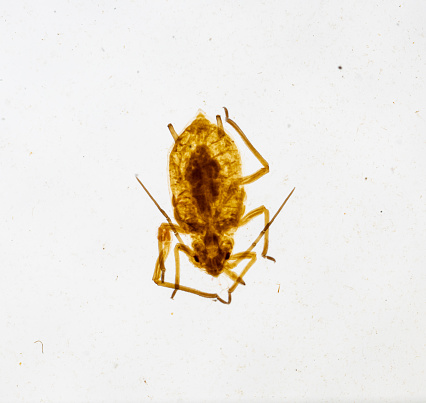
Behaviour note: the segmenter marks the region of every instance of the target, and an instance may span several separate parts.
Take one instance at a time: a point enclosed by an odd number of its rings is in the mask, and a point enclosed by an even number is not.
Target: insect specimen
[[[270,171],[267,162],[253,146],[238,125],[229,118],[228,111],[225,107],[225,120],[239,135],[247,146],[262,165],[258,171],[248,176],[243,176],[239,151],[230,136],[226,133],[220,115],[216,116],[216,125],[209,121],[202,111],[179,136],[170,123],[168,127],[175,142],[169,157],[169,170],[174,216],[177,223],[175,225],[136,175],[138,181],[168,222],[161,224],[158,230],[158,241],[159,255],[155,265],[153,280],[157,285],[173,289],[172,299],[179,290],[209,298],[214,298],[226,304],[231,303],[231,294],[239,284],[245,285],[243,277],[256,261],[256,253],[251,251],[264,236],[262,257],[275,261],[275,259],[267,255],[269,240],[269,228],[295,189],[293,189],[270,221],[269,210],[262,205],[244,215],[245,209],[244,201],[246,196],[244,186],[257,180]],[[228,302],[215,293],[208,293],[180,284],[180,252],[184,253],[192,264],[215,278],[224,272],[233,282],[228,291]],[[246,224],[255,217],[264,214],[264,227],[256,239],[246,251],[233,254],[233,235],[239,227]],[[171,231],[175,235],[178,241],[174,249],[176,270],[174,282],[165,281],[165,262],[171,248],[172,242]],[[234,272],[234,267],[247,258],[248,262],[239,275]],[[192,247],[187,246],[179,234],[189,235],[192,240]]]

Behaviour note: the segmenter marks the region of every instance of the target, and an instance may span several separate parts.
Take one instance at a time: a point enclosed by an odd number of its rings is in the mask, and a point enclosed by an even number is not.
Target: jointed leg
[[[263,167],[256,172],[248,176],[241,179],[241,185],[249,184],[257,180],[261,177],[269,172],[269,165],[267,162],[260,154],[251,143],[243,132],[235,122],[229,118],[229,116],[227,108],[224,108],[225,112],[225,118],[226,122],[232,126],[237,132],[241,137],[244,142],[263,166]]]
[[[176,270],[175,273],[175,282],[173,283],[165,281],[165,261],[170,251],[171,243],[171,238],[170,231],[174,228],[180,232],[184,231],[180,227],[173,225],[173,227],[166,223],[160,225],[158,238],[159,244],[159,256],[156,263],[153,277],[153,281],[158,285],[164,287],[174,289],[171,298],[173,298],[178,290],[179,290],[191,293],[207,298],[216,298],[221,302],[227,304],[231,303],[231,297],[229,292],[228,301],[223,300],[218,294],[210,293],[206,293],[190,287],[180,285],[180,265],[179,250],[190,256],[192,256],[194,252],[187,246],[181,243],[176,244],[174,249]]]
[[[172,295],[172,299],[176,293],[179,289],[184,291],[193,290],[189,288],[184,286],[180,286],[180,269],[179,254],[179,250],[181,250],[188,254],[192,254],[190,248],[183,244],[176,244],[174,251],[175,251],[176,268],[175,279],[175,283],[165,282],[165,268],[164,263],[167,256],[170,250],[171,242],[166,241],[163,243],[159,242],[160,252],[159,257],[157,260],[154,273],[153,280],[157,285],[165,287],[175,289]],[[195,292],[199,295],[204,296],[201,292]]]
[[[165,261],[170,251],[171,246],[172,242],[171,237],[171,231],[176,231],[176,233],[184,233],[185,231],[177,225],[171,225],[168,223],[164,223],[159,226],[158,232],[158,242],[159,256],[156,263],[153,277],[153,281],[157,283],[157,285],[161,276],[161,281],[164,281],[165,270]]]
[[[175,283],[165,282],[165,267],[164,263],[170,250],[171,244],[171,237],[167,228],[168,224],[162,224],[159,230],[159,256],[156,263],[153,280],[157,285],[168,288],[174,289],[171,298],[173,298],[178,290],[188,292],[203,297],[216,299],[225,304],[231,304],[231,294],[239,284],[244,284],[243,277],[250,268],[256,262],[256,253],[248,251],[231,255],[225,272],[234,282],[228,291],[228,301],[223,300],[217,293],[208,293],[186,286],[180,285],[180,261],[179,252],[182,251],[188,256],[192,256],[194,252],[186,245],[178,243],[174,248],[175,260]],[[239,276],[231,270],[235,267],[243,260],[248,258],[250,260]]]
[[[265,206],[261,206],[257,208],[248,213],[243,217],[242,218],[239,224],[240,226],[245,225],[255,217],[263,213],[264,214],[264,218],[265,228],[269,222],[269,211]],[[272,260],[275,262],[274,258],[266,255],[268,250],[269,244],[269,227],[267,227],[265,231],[264,238],[264,245],[263,250],[261,256],[268,259]]]
[[[136,178],[140,184],[165,218],[167,219],[167,223],[163,223],[159,228],[158,235],[159,256],[156,262],[154,271],[153,280],[157,285],[168,288],[172,288],[175,290],[172,295],[172,299],[178,290],[180,290],[196,294],[197,295],[208,298],[215,298],[226,304],[230,304],[231,300],[231,293],[228,294],[228,301],[223,300],[218,294],[206,293],[200,291],[186,286],[180,286],[180,265],[178,251],[182,250],[189,255],[193,254],[190,248],[184,244],[179,234],[180,233],[187,233],[177,225],[172,223],[170,218],[160,206],[141,181],[136,174]],[[175,283],[165,282],[165,261],[170,251],[172,241],[171,240],[171,230],[179,241],[175,248],[176,270],[175,279]],[[173,137],[176,141],[177,135],[172,125],[168,125]]]
[[[231,269],[237,264],[238,264],[241,258],[249,257],[253,253],[252,251],[263,236],[267,236],[269,228],[272,224],[286,203],[294,192],[295,188],[293,189],[281,205],[278,210],[269,222],[268,222],[255,240],[247,250],[246,252],[238,253],[240,254],[231,255],[230,259],[237,259],[237,261],[228,267]],[[255,213],[259,214],[259,210],[265,207],[261,206],[260,208],[256,209],[249,213],[241,220],[245,223],[256,215]],[[250,262],[240,276],[242,278],[246,272],[254,262]],[[265,212],[265,221],[269,220],[269,211],[266,209],[268,216]],[[266,253],[268,243],[266,242],[264,246],[264,252]],[[275,261],[273,258],[266,256],[268,258]],[[233,285],[236,287],[236,284]]]
[[[228,292],[230,297],[231,294],[240,283],[245,284],[242,279],[247,272],[254,263],[255,263],[256,259],[256,253],[254,252],[243,252],[232,255],[231,256],[229,260],[235,260],[235,262],[234,262],[229,265],[229,269],[231,269],[235,267],[244,259],[249,258],[251,259],[238,277],[235,281],[233,285],[229,288]]]

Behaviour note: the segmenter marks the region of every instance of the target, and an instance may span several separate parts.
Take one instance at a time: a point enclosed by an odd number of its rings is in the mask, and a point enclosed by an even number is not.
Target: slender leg
[[[167,223],[162,223],[158,229],[158,249],[159,253],[156,266],[158,266],[158,269],[162,271],[163,273],[162,277],[164,277],[164,273],[166,270],[164,264],[169,254],[172,243],[172,238],[170,232],[172,231],[178,233],[186,233],[182,228],[175,224],[171,225]]]
[[[244,276],[253,264],[255,263],[256,259],[256,253],[254,252],[243,252],[232,255],[231,254],[230,260],[234,260],[236,261],[230,264],[230,268],[232,268],[238,265],[243,259],[247,259],[247,258],[251,259],[238,277],[228,291],[229,295],[233,292],[238,285],[238,284],[243,283],[242,280]]]
[[[183,244],[177,243],[174,250],[175,256],[176,267],[175,282],[173,283],[164,281],[164,275],[165,269],[163,270],[160,268],[161,260],[163,260],[162,262],[164,265],[163,255],[162,253],[165,249],[160,250],[160,255],[157,261],[153,279],[156,284],[163,287],[174,289],[171,298],[173,298],[178,290],[187,292],[195,294],[202,297],[218,299],[221,303],[230,304],[231,300],[231,294],[232,293],[228,292],[228,301],[223,300],[218,294],[210,293],[203,292],[193,288],[181,285],[180,284],[180,265],[179,252],[181,251],[188,255],[192,255],[194,252],[190,248]],[[233,287],[236,288],[235,284]]]
[[[255,240],[247,250],[247,251],[235,255],[231,255],[230,259],[237,259],[236,263],[229,266],[231,270],[236,264],[238,264],[241,255],[243,258],[247,256],[251,256],[252,251],[263,236],[266,236],[270,227],[293,193],[295,189],[294,187],[293,189],[281,205],[278,210],[269,222],[268,222]],[[253,263],[249,264],[243,273],[243,276],[250,266]],[[247,217],[258,209],[256,209],[249,213],[245,216]],[[265,245],[264,248],[265,251]]]
[[[264,218],[265,228],[269,222],[269,211],[265,206],[261,206],[257,208],[248,213],[243,217],[242,218],[239,224],[239,226],[245,225],[255,217],[263,213],[264,214]],[[265,229],[264,240],[264,245],[263,250],[261,256],[275,262],[274,258],[266,255],[268,250],[269,244],[269,227]]]
[[[189,292],[206,298],[215,298],[226,304],[231,302],[230,293],[229,296],[229,300],[225,301],[216,294],[203,292],[190,287],[180,285],[180,264],[179,251],[183,252],[189,256],[191,256],[195,253],[189,247],[182,243],[177,243],[174,249],[176,270],[175,275],[175,283],[165,282],[165,261],[170,251],[172,241],[170,231],[184,232],[184,230],[176,225],[171,225],[167,223],[163,223],[159,228],[158,235],[159,256],[156,262],[153,278],[153,281],[160,286],[174,289],[171,298],[173,298],[178,290]]]
[[[188,256],[192,256],[194,252],[186,245],[178,243],[174,249],[176,270],[174,283],[165,281],[165,267],[164,263],[170,250],[171,244],[171,237],[167,223],[160,225],[159,234],[159,256],[156,263],[153,280],[157,285],[164,287],[174,289],[171,298],[175,296],[178,290],[188,292],[202,297],[216,299],[225,304],[231,304],[231,294],[239,284],[244,284],[243,277],[250,268],[256,261],[256,252],[244,252],[235,254],[230,257],[226,271],[229,272],[235,267],[244,259],[250,259],[250,260],[239,276],[235,274],[230,276],[235,281],[228,291],[228,301],[223,300],[217,293],[207,293],[190,287],[184,286],[180,284],[180,261],[179,252],[182,251]],[[173,228],[181,229],[179,227],[173,226]]]
[[[269,165],[265,159],[261,155],[251,143],[243,132],[235,122],[229,118],[229,116],[227,108],[224,108],[225,112],[225,118],[226,122],[232,126],[237,132],[241,137],[244,142],[263,166],[263,167],[256,172],[246,177],[242,178],[240,184],[243,185],[251,183],[257,180],[261,177],[269,172]]]
[[[225,266],[223,269],[224,274],[226,274],[231,280],[236,281],[243,285],[245,285],[245,283],[242,279],[242,278],[237,275],[237,274],[227,267]]]
[[[221,302],[227,304],[231,304],[231,293],[228,293],[228,301],[223,300],[218,294],[206,293],[200,291],[192,288],[180,285],[180,265],[178,252],[180,250],[184,251],[187,255],[192,255],[193,253],[191,249],[183,243],[179,233],[186,233],[182,228],[175,224],[173,224],[170,218],[160,206],[141,181],[136,174],[136,178],[140,184],[165,218],[167,219],[167,223],[163,223],[159,228],[158,235],[159,256],[156,262],[154,271],[153,280],[157,285],[174,289],[172,296],[172,299],[178,290],[189,292],[206,298],[216,298]],[[165,261],[170,251],[172,241],[171,240],[171,230],[174,234],[179,242],[175,247],[176,270],[175,279],[175,283],[165,282]],[[168,126],[174,138],[176,133],[171,125]]]
[[[244,276],[256,260],[256,253],[251,251],[257,244],[263,236],[267,237],[269,228],[293,193],[295,189],[295,187],[283,202],[278,210],[269,222],[269,211],[263,206],[251,211],[240,220],[240,225],[244,225],[254,217],[264,212],[265,216],[265,226],[256,239],[248,249],[247,251],[234,254],[230,256],[227,265],[227,271],[231,271],[233,269],[244,259],[249,258],[251,259],[239,276],[236,278],[234,283],[228,291],[229,295],[234,291],[238,284],[245,284],[243,280]],[[267,252],[268,246],[268,242],[265,242],[262,255]],[[266,257],[275,261],[273,258],[266,256]]]
[[[164,281],[165,270],[165,261],[170,251],[171,246],[172,242],[171,237],[171,231],[178,233],[184,233],[185,231],[177,225],[171,225],[168,223],[164,223],[159,226],[158,232],[158,240],[159,256],[156,263],[154,272],[153,281],[157,283],[156,279],[158,280],[161,275],[161,280]]]
[[[174,249],[175,259],[175,289],[172,294],[171,298],[173,299],[180,287],[180,264],[179,251],[181,250],[189,256],[191,256],[193,253],[190,248],[185,245],[181,244],[177,244]]]

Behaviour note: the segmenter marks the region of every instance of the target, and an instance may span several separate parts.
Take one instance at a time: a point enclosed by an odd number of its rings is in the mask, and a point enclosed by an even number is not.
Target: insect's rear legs
[[[174,249],[175,261],[175,279],[174,283],[168,282],[165,281],[165,274],[166,270],[165,265],[165,261],[170,251],[172,242],[171,237],[171,231],[177,231],[175,232],[185,233],[184,229],[174,224],[164,223],[159,227],[158,234],[158,238],[159,256],[156,262],[153,278],[153,280],[157,285],[168,288],[174,289],[171,298],[173,298],[177,292],[179,290],[195,294],[207,298],[213,298],[217,299],[221,302],[227,304],[231,303],[231,296],[229,292],[228,302],[224,300],[217,294],[203,292],[190,287],[180,285],[180,264],[179,253],[180,251],[184,252],[187,256],[191,257],[194,253],[189,247],[182,243],[176,244]]]
[[[261,206],[246,214],[241,220],[239,224],[241,226],[246,224],[250,221],[255,217],[263,213],[264,214],[265,224],[265,228],[269,221],[269,211],[265,206]],[[269,245],[269,229],[268,227],[265,231],[264,238],[264,245],[263,250],[261,256],[275,262],[275,260],[273,257],[267,256],[267,253]]]
[[[191,287],[180,285],[180,262],[179,253],[180,251],[184,252],[187,256],[191,257],[194,253],[189,247],[181,243],[176,244],[174,249],[176,269],[175,276],[175,283],[165,282],[164,278],[160,279],[161,270],[156,272],[154,275],[154,279],[157,285],[162,286],[168,288],[174,289],[174,290],[170,298],[174,297],[178,290],[188,292],[202,297],[216,299],[225,304],[230,304],[231,300],[231,292],[228,292],[228,301],[223,300],[218,294],[210,293],[203,292],[198,290]],[[155,278],[156,274],[158,278]]]
[[[257,180],[269,172],[269,164],[261,155],[251,143],[241,129],[234,121],[229,118],[229,114],[227,108],[224,108],[225,112],[225,121],[229,124],[235,129],[249,149],[251,150],[254,155],[264,167],[254,173],[246,177],[242,178],[240,184],[243,185],[251,183]]]

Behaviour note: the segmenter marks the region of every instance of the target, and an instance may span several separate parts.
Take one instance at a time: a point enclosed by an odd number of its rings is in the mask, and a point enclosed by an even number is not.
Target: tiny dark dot
[[[339,67],[337,68],[341,70],[342,68],[342,66],[337,66]]]
[[[367,177],[365,177],[365,180],[367,180]]]

